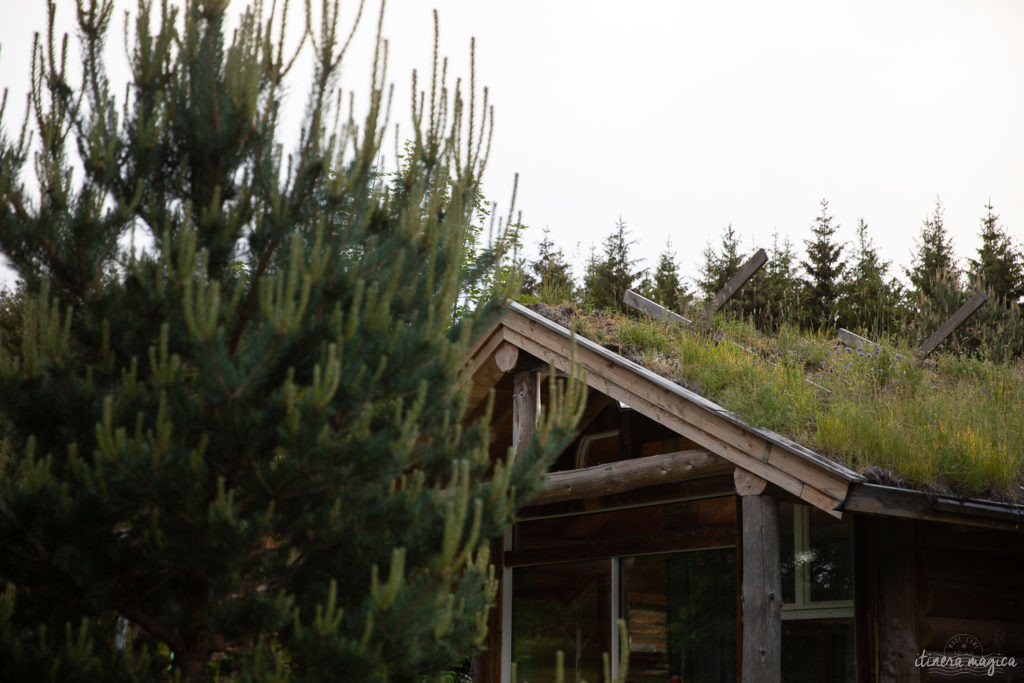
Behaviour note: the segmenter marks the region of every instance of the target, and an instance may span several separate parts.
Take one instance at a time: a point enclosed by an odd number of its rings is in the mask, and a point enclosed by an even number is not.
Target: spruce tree
[[[868,233],[868,225],[862,217],[858,222],[856,241],[851,266],[846,272],[843,282],[844,293],[842,297],[843,305],[840,316],[849,328],[865,331],[871,336],[890,331],[897,320],[901,285],[893,278],[887,279],[890,263],[881,258]]]
[[[551,239],[550,230],[545,227],[542,240],[538,244],[538,257],[529,264],[528,275],[530,279],[528,285],[524,285],[524,291],[542,301],[553,304],[572,301],[574,293],[572,269],[563,252]]]
[[[905,271],[910,280],[915,300],[927,299],[937,295],[936,283],[943,281],[942,289],[959,289],[959,272],[953,250],[953,243],[945,228],[941,201],[937,197],[932,214],[924,220],[918,239],[915,243],[916,250],[912,257],[911,268]]]
[[[805,274],[804,287],[806,294],[804,301],[804,324],[818,328],[830,328],[843,323],[838,316],[840,311],[841,279],[846,268],[846,263],[841,257],[844,245],[836,241],[836,233],[839,226],[833,223],[834,216],[829,215],[827,200],[821,199],[821,212],[811,227],[813,239],[805,240],[807,260],[800,262]]]
[[[18,347],[0,346],[0,415],[11,450],[0,471],[0,680],[74,680],[413,680],[438,671],[480,649],[495,588],[486,541],[500,534],[549,461],[567,442],[578,399],[575,385],[564,410],[556,395],[532,444],[511,466],[489,461],[486,425],[461,423],[467,400],[459,364],[469,341],[493,320],[501,304],[493,299],[451,321],[465,278],[492,275],[498,255],[484,250],[473,269],[462,267],[491,123],[485,99],[446,86],[436,70],[414,107],[410,158],[393,182],[375,169],[384,128],[386,46],[379,40],[364,120],[332,110],[346,37],[329,2],[321,26],[307,26],[304,48],[315,64],[300,141],[287,155],[277,134],[284,81],[291,59],[282,21],[247,8],[229,33],[223,0],[190,1],[181,11],[141,2],[130,39],[131,81],[126,90],[107,81],[101,56],[114,4],[82,1],[77,15],[83,50],[82,83],[71,83],[66,46],[50,29],[34,51],[31,118],[24,130],[0,113],[0,247],[26,285]]]
[[[645,279],[644,288],[644,295],[674,311],[679,311],[691,300],[692,296],[688,291],[680,276],[675,253],[669,239],[664,250],[660,253],[658,263],[652,275]]]
[[[970,260],[970,273],[973,279],[982,286],[990,288],[995,296],[1008,304],[1016,304],[1024,294],[1024,256],[998,221],[998,215],[994,214],[991,202],[985,205],[986,214],[981,220],[981,244],[977,250],[978,258]]]
[[[756,274],[740,294],[751,302],[750,318],[757,328],[764,331],[774,331],[786,323],[799,325],[798,317],[801,310],[801,284],[797,271],[797,259],[791,240],[787,237],[781,237],[777,231],[773,235],[772,245],[768,252],[768,260],[764,267]]]
[[[711,300],[730,280],[739,270],[745,259],[744,254],[740,252],[738,238],[731,224],[722,230],[720,251],[716,251],[709,243],[703,253],[704,261],[699,270],[700,276],[697,283],[706,300]]]
[[[605,239],[603,245],[603,258],[598,258],[593,250],[587,265],[584,277],[584,302],[594,308],[623,311],[628,310],[623,301],[626,290],[632,289],[644,274],[643,270],[634,270],[639,260],[632,258],[630,251],[635,242],[628,239],[628,227],[620,216],[613,231]]]

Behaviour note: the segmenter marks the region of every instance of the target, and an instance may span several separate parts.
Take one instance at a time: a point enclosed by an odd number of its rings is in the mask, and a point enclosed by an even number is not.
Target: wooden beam
[[[920,360],[927,358],[941,343],[987,301],[987,296],[984,291],[979,291],[962,306],[925,341],[915,352],[916,357]]]
[[[638,458],[578,469],[552,473],[545,475],[541,491],[525,504],[530,505],[540,505],[562,501],[612,495],[650,486],[721,474],[732,469],[731,463],[702,449],[696,449]]]
[[[513,392],[513,452],[515,456],[520,455],[527,447],[536,429],[540,413],[540,379],[537,371],[517,371],[513,378],[514,383]]]
[[[504,373],[519,371],[528,371],[542,372],[548,370],[548,364],[515,346],[507,341],[503,341],[494,352],[495,365]]]
[[[623,302],[628,306],[644,313],[657,320],[661,320],[665,319],[671,323],[680,324],[686,327],[694,327],[694,322],[650,300],[631,290],[627,290],[623,298]]]
[[[765,250],[761,248],[743,264],[739,270],[725,286],[709,303],[706,310],[710,314],[718,313],[728,302],[753,276],[768,260]]]
[[[759,495],[763,494],[767,486],[767,481],[763,478],[753,474],[741,468],[735,467],[733,473],[734,482],[736,493],[740,496]]]
[[[503,341],[494,352],[494,356],[495,362],[499,370],[506,373],[512,370],[518,361],[519,349],[515,346],[507,341]]]
[[[914,522],[907,520],[888,519],[880,521],[878,529],[878,599],[877,649],[879,681],[904,681],[921,680],[921,670],[914,666],[914,660],[920,653],[917,629],[917,588],[916,556]]]
[[[781,614],[782,602],[778,513],[777,501],[774,497],[763,495],[749,495],[741,498],[742,526],[742,656],[741,667],[743,683],[779,683],[781,679],[781,641],[782,633]]]

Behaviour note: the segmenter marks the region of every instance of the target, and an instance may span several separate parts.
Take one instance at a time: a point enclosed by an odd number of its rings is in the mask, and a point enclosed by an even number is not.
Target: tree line
[[[775,233],[767,249],[769,261],[729,302],[722,312],[752,323],[759,330],[772,332],[784,324],[818,332],[846,328],[874,339],[896,338],[911,344],[920,342],[943,322],[976,291],[985,290],[989,300],[957,333],[949,344],[957,351],[1001,360],[1024,355],[1024,247],[1010,236],[990,201],[979,221],[979,243],[974,256],[962,265],[954,255],[952,239],[945,224],[943,206],[939,198],[922,223],[908,267],[901,269],[882,257],[872,239],[867,221],[859,218],[852,243],[838,239],[839,224],[823,198],[801,255],[790,238]],[[708,245],[692,289],[682,276],[670,242],[651,269],[640,267],[627,224],[620,218],[599,249],[593,247],[578,280],[570,262],[545,229],[535,260],[521,262],[524,298],[552,303],[567,302],[595,309],[626,311],[621,296],[630,288],[678,312],[701,307],[725,286],[750,256],[740,245],[740,238],[730,224],[723,229],[718,246]]]

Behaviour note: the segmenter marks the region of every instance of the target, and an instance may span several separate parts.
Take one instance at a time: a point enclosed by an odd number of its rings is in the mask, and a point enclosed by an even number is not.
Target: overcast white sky
[[[505,211],[515,171],[520,173],[519,198],[531,251],[545,225],[569,255],[577,251],[577,274],[591,244],[599,244],[621,214],[638,241],[637,252],[651,263],[670,237],[684,272],[694,275],[708,240],[717,245],[721,229],[731,222],[748,249],[769,245],[775,229],[802,247],[821,199],[827,197],[845,240],[852,240],[857,219],[863,216],[884,257],[904,267],[922,223],[939,196],[959,257],[975,256],[979,218],[989,197],[1013,237],[1024,241],[1024,3],[1017,0],[823,0],[642,2],[578,1],[390,0],[384,29],[391,45],[390,77],[399,96],[393,116],[408,130],[408,94],[411,68],[429,69],[432,35],[431,8],[441,14],[442,52],[452,57],[454,74],[466,74],[469,36],[477,36],[477,82],[489,85],[498,120],[484,190]],[[31,32],[45,24],[42,2],[0,0],[4,18],[0,28],[0,83],[10,87],[18,104],[27,81]],[[368,69],[363,59],[352,59],[343,86],[365,94]],[[354,56],[367,55],[376,11],[370,8]],[[118,18],[110,53],[123,55]],[[58,0],[58,10],[70,21],[74,2]]]

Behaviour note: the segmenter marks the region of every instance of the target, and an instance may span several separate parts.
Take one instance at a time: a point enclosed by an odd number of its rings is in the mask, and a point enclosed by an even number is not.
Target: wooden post
[[[962,306],[927,339],[915,352],[918,359],[922,360],[926,358],[953,332],[987,301],[987,296],[984,291],[978,291],[971,299]]]
[[[540,413],[540,380],[537,371],[525,370],[516,372],[513,377],[514,386],[513,403],[513,441],[514,455],[518,456],[525,450],[536,429]]]
[[[773,496],[752,492],[765,490],[766,482],[738,468],[733,472],[738,493],[741,497],[742,527],[742,652],[741,669],[743,683],[781,683],[781,640],[782,634],[781,615],[782,599],[780,565],[779,529],[777,500]]]
[[[709,314],[714,314],[721,310],[728,302],[753,276],[768,260],[765,250],[761,248],[743,264],[739,270],[727,284],[715,296],[708,304],[706,309]]]
[[[879,681],[921,681],[922,670],[914,666],[915,660],[921,653],[918,641],[915,522],[911,520],[884,518],[878,522],[878,542],[877,611],[878,615],[877,648]]]

